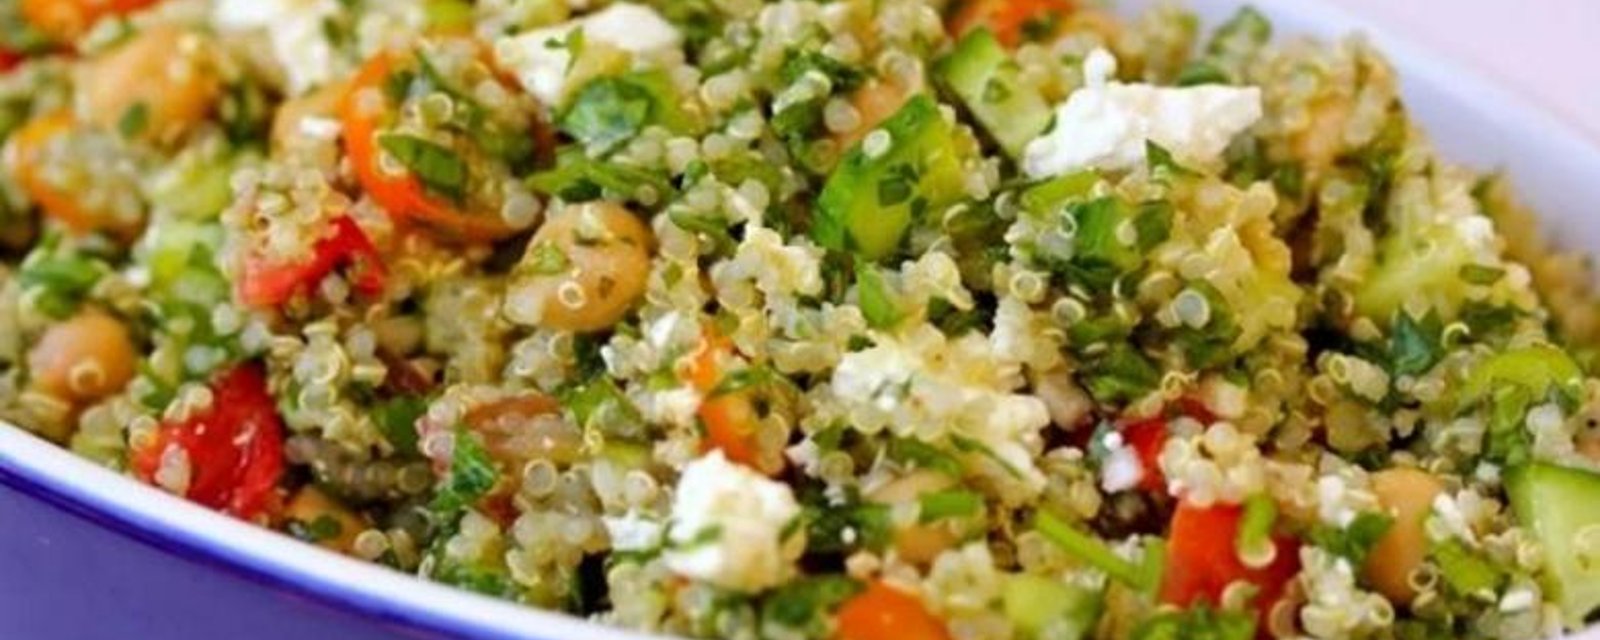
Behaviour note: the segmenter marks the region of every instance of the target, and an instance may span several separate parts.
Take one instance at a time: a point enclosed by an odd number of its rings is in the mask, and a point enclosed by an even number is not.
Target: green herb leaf
[[[1440,343],[1443,329],[1441,319],[1434,313],[1430,313],[1419,321],[1402,309],[1397,314],[1389,341],[1389,357],[1394,375],[1417,375],[1429,370],[1443,357],[1443,348]]]
[[[1470,597],[1482,597],[1491,603],[1506,579],[1505,572],[1457,540],[1451,539],[1434,545],[1430,554],[1438,568],[1447,588],[1458,595]]]
[[[456,200],[463,199],[468,180],[468,168],[464,161],[448,148],[426,139],[406,134],[389,133],[379,136],[379,146],[417,176],[424,186],[437,193]]]
[[[889,458],[917,469],[930,469],[958,479],[962,475],[962,467],[960,462],[953,456],[929,444],[913,438],[894,438],[889,441],[887,452]]]
[[[1136,226],[1128,229],[1135,232],[1128,238],[1122,230],[1123,225],[1132,225],[1130,207],[1112,195],[1083,202],[1078,202],[1068,205],[1068,212],[1076,223],[1077,229],[1074,239],[1076,252],[1069,264],[1061,266],[1067,277],[1095,291],[1109,291],[1118,279],[1140,268],[1144,261]]]
[[[1485,286],[1491,285],[1503,278],[1506,272],[1503,268],[1474,264],[1470,264],[1460,267],[1460,277],[1465,281],[1471,284]]]
[[[531,176],[527,182],[531,189],[543,194],[557,196],[571,203],[592,201],[600,198],[609,192],[625,200],[638,201],[641,188],[649,188],[656,196],[654,202],[665,202],[671,199],[673,192],[671,183],[654,172],[636,167],[589,157],[581,148],[570,146],[557,155],[557,168]]]
[[[1105,403],[1121,403],[1131,401],[1141,397],[1156,387],[1160,382],[1161,372],[1150,360],[1131,345],[1124,343],[1113,343],[1103,355],[1083,370],[1079,377],[1095,399]]]
[[[774,624],[786,629],[805,632],[808,637],[818,637],[826,635],[826,624],[829,614],[846,600],[863,590],[863,586],[858,582],[844,575],[821,575],[793,581],[779,588],[766,598],[761,607],[763,625]]]
[[[435,512],[452,516],[469,507],[487,494],[498,480],[498,473],[487,451],[466,428],[456,428],[451,465],[445,484],[437,492],[431,506]]]
[[[415,422],[427,411],[428,401],[420,396],[399,396],[380,403],[374,410],[373,419],[385,439],[400,456],[412,457],[419,456],[418,437]]]
[[[591,381],[576,387],[563,395],[563,403],[572,413],[577,424],[587,429],[596,429],[613,437],[631,438],[643,435],[644,423],[637,409],[628,399],[609,376],[602,375],[594,377]]]
[[[136,138],[144,133],[148,127],[150,112],[147,102],[140,101],[127,108],[120,117],[117,124],[118,133],[125,139]]]
[[[41,246],[23,262],[17,276],[24,289],[40,293],[31,294],[37,309],[54,318],[64,318],[71,315],[100,279],[109,272],[109,267],[97,260],[67,252],[54,252],[49,243]]]
[[[564,273],[571,267],[571,261],[558,245],[552,242],[541,241],[532,245],[524,262],[530,272],[536,275],[546,276]]]
[[[1328,526],[1319,526],[1311,530],[1310,539],[1313,544],[1329,552],[1349,560],[1352,566],[1361,567],[1371,549],[1393,524],[1393,518],[1383,514],[1363,511],[1349,525],[1342,529]]]
[[[1146,140],[1146,159],[1147,167],[1151,175],[1159,180],[1168,180],[1175,177],[1192,177],[1199,174],[1195,171],[1185,167],[1178,163],[1169,150],[1150,140]]]
[[[932,493],[922,496],[919,501],[919,522],[928,523],[948,518],[965,518],[983,513],[985,502],[982,496],[974,492],[959,489]]]
[[[897,325],[904,315],[897,305],[881,275],[871,262],[859,259],[856,263],[856,277],[858,301],[863,314],[871,327],[877,329],[888,329]]]
[[[1185,87],[1213,84],[1227,85],[1234,83],[1229,74],[1214,62],[1208,59],[1196,59],[1185,65],[1180,71],[1175,81],[1176,86]]]
[[[1250,614],[1234,611],[1212,610],[1206,603],[1182,610],[1163,612],[1143,622],[1132,633],[1131,640],[1250,640],[1256,636],[1256,622]]]
[[[583,87],[570,106],[557,120],[561,130],[600,154],[608,153],[637,135],[651,119],[653,99],[649,92],[633,83],[617,77],[595,79]]]

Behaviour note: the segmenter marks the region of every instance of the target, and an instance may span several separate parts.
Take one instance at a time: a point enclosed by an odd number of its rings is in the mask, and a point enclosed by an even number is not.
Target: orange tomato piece
[[[381,152],[378,141],[387,122],[395,116],[394,107],[388,103],[385,86],[396,65],[391,54],[379,52],[359,70],[340,104],[345,149],[354,167],[359,181],[366,193],[393,216],[402,219],[412,219],[469,240],[489,241],[505,237],[516,232],[496,215],[486,215],[461,210],[454,204],[429,194],[419,178],[411,173],[391,174],[380,167]]]
[[[1046,20],[1072,12],[1073,4],[1067,0],[966,0],[949,23],[949,30],[956,38],[980,27],[989,28],[1005,46],[1014,48],[1022,43],[1029,23]]]
[[[124,236],[135,231],[109,213],[86,209],[77,195],[47,179],[41,169],[56,163],[50,156],[51,147],[57,145],[59,140],[74,133],[77,125],[70,114],[64,111],[35,118],[13,133],[3,155],[3,164],[29,198],[41,208],[46,215],[59,221],[75,234],[86,234],[101,230],[109,230]]]
[[[58,42],[68,42],[76,40],[87,32],[101,19],[109,16],[124,15],[156,4],[160,0],[20,0],[19,8],[23,17],[37,29]]]
[[[686,376],[696,390],[706,395],[696,413],[706,428],[705,450],[720,449],[729,460],[751,467],[770,476],[781,472],[784,466],[781,458],[775,463],[763,463],[756,444],[756,435],[759,419],[748,390],[713,393],[722,380],[722,372],[717,363],[719,356],[732,353],[733,346],[727,338],[708,330],[698,351],[692,355]]]
[[[844,603],[837,613],[837,630],[833,640],[948,640],[950,636],[943,622],[927,610],[920,599],[882,581],[874,581],[867,589]]]

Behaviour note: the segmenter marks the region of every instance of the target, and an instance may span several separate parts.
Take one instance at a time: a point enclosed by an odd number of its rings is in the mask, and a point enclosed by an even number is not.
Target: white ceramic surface
[[[304,545],[281,535],[227,518],[125,479],[14,429],[0,424],[0,464],[77,501],[155,535],[212,551],[236,563],[305,586],[307,591],[349,605],[473,637],[621,640],[638,636],[432,584]],[[1574,130],[1495,85],[1320,0],[1258,0],[1254,3],[1273,19],[1278,37],[1306,34],[1329,36],[1360,30],[1372,36],[1400,70],[1409,104],[1447,156],[1484,167],[1503,167],[1511,173],[1520,192],[1543,212],[1547,223],[1570,246],[1600,248],[1600,225],[1590,221],[1600,210],[1600,151]],[[1191,3],[1212,25],[1232,12],[1240,3],[1228,0],[1195,0]],[[1600,632],[1583,635],[1600,640]]]

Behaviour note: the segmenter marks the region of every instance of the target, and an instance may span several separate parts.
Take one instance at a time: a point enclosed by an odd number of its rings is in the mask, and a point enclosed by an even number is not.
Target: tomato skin
[[[25,56],[18,52],[8,49],[4,47],[0,47],[0,74],[6,73],[17,67],[25,60]]]
[[[1168,438],[1168,430],[1166,420],[1158,417],[1129,423],[1120,428],[1124,441],[1135,451],[1143,471],[1138,485],[1140,489],[1153,493],[1165,493],[1167,489],[1166,481],[1159,464],[1159,456]]]
[[[284,470],[284,429],[260,365],[243,364],[217,377],[211,385],[213,400],[210,407],[180,421],[164,421],[149,442],[131,452],[129,462],[136,477],[150,483],[160,467],[162,458],[170,448],[177,447],[187,455],[190,465],[190,482],[183,496],[192,501],[246,520],[270,520],[282,509],[282,496],[277,486]]]
[[[833,640],[949,640],[950,636],[943,622],[928,611],[917,597],[895,588],[880,580],[870,583],[866,590],[846,601],[837,612],[837,630]]]
[[[253,256],[246,259],[238,288],[238,296],[245,305],[256,307],[271,307],[283,304],[296,294],[313,287],[325,277],[341,266],[349,267],[351,284],[357,293],[368,296],[382,294],[387,273],[376,247],[351,217],[341,216],[333,221],[334,234],[317,241],[310,260],[295,264],[273,264]]]
[[[67,42],[75,40],[82,36],[101,19],[109,16],[124,15],[155,4],[161,0],[20,0],[19,9],[25,20],[57,42]]]
[[[949,30],[952,35],[958,38],[975,29],[988,27],[1005,47],[1014,48],[1022,42],[1026,25],[1031,21],[1051,15],[1063,15],[1073,11],[1073,4],[1067,0],[966,0],[950,21]]]
[[[378,139],[385,125],[394,115],[393,105],[389,104],[385,87],[396,65],[390,53],[380,52],[368,61],[357,73],[339,105],[344,144],[363,190],[391,215],[399,219],[411,219],[468,240],[489,241],[501,239],[517,232],[495,215],[478,215],[460,210],[453,204],[428,194],[420,179],[409,172],[392,176],[379,166],[381,154]]]
[[[686,378],[705,397],[696,413],[706,428],[705,452],[719,448],[729,460],[757,470],[769,476],[777,475],[785,467],[781,459],[775,464],[763,465],[755,442],[758,419],[748,391],[734,391],[712,395],[723,375],[716,363],[719,355],[733,352],[733,345],[728,339],[708,330],[698,351],[691,355]]]
[[[1234,581],[1246,581],[1260,588],[1253,603],[1257,613],[1257,630],[1264,629],[1267,617],[1273,606],[1285,596],[1288,584],[1300,571],[1299,542],[1290,536],[1274,536],[1275,555],[1272,562],[1261,568],[1247,567],[1237,555],[1236,541],[1243,508],[1238,505],[1216,505],[1201,508],[1182,500],[1172,518],[1167,551],[1166,568],[1160,593],[1161,602],[1187,607],[1202,602],[1217,606],[1226,587]]]

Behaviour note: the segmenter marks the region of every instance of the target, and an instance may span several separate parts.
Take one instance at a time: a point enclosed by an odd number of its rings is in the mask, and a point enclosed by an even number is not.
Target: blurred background
[[[1600,0],[1372,0],[1334,0],[1349,11],[1400,36],[1454,60],[1523,95],[1531,101],[1585,130],[1594,141],[1600,142],[1600,34]]]

